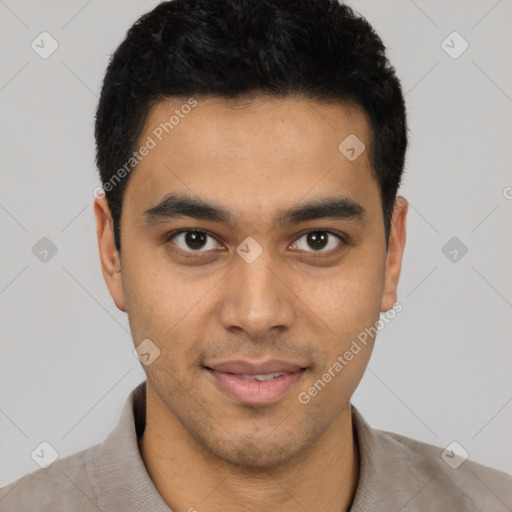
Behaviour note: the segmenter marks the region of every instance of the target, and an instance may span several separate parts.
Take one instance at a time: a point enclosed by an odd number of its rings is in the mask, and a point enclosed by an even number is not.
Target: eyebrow
[[[285,210],[280,210],[274,221],[273,228],[319,219],[330,219],[355,221],[362,224],[367,220],[367,213],[364,207],[350,198],[346,197],[335,196],[328,197],[297,205]],[[157,205],[147,210],[143,214],[148,224],[154,224],[160,222],[186,217],[223,223],[232,228],[236,223],[232,214],[223,207],[191,196],[179,194],[168,194]]]

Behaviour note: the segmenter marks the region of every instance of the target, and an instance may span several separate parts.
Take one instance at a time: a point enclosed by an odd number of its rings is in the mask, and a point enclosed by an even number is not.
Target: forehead
[[[297,96],[278,97],[267,95],[229,99],[214,97],[204,97],[194,98],[195,106],[189,107],[192,100],[185,98],[168,98],[157,103],[150,108],[142,135],[152,135],[157,141],[172,144],[172,139],[178,144],[184,143],[199,150],[197,142],[199,140],[204,151],[220,152],[222,148],[247,154],[251,154],[251,147],[245,144],[250,137],[253,142],[270,146],[272,140],[291,144],[297,156],[306,154],[318,157],[318,150],[326,151],[330,145],[352,133],[365,140],[369,138],[370,126],[366,115],[362,108],[352,102],[321,102]],[[306,139],[310,143],[303,149],[295,143]],[[288,146],[282,146],[282,154],[286,150]],[[333,150],[337,150],[337,143]]]
[[[227,205],[253,213],[272,210],[307,199],[313,199],[338,193],[367,203],[379,198],[379,190],[369,163],[370,126],[366,115],[357,105],[337,102],[320,102],[298,97],[285,97],[258,96],[251,98],[229,100],[217,97],[169,98],[159,102],[150,109],[137,148],[147,145],[152,147],[133,171],[124,197],[138,204],[139,209],[147,208],[171,192],[180,191]],[[345,149],[344,141],[354,141],[355,136],[366,149],[355,159],[350,160],[340,148]],[[367,204],[367,210],[371,211],[371,205]]]

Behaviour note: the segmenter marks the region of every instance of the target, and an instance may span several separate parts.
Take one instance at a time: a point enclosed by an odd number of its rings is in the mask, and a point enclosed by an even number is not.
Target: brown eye
[[[192,249],[197,250],[203,248],[206,242],[207,235],[205,233],[196,231],[189,231],[185,233],[184,241],[186,245]]]
[[[183,230],[169,237],[168,241],[172,241],[180,249],[187,252],[206,252],[207,250],[216,249],[217,244],[211,235],[203,231],[197,230]]]
[[[341,237],[332,232],[325,230],[313,230],[304,234],[294,243],[294,247],[302,251],[316,253],[314,252],[327,253],[335,252],[340,249],[344,242]]]
[[[307,234],[307,244],[316,250],[321,250],[327,245],[329,236],[326,232],[316,231],[315,232],[311,232]]]

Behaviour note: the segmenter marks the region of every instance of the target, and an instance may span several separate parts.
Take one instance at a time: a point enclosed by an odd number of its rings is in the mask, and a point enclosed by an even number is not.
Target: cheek
[[[316,299],[311,299],[317,304],[316,309],[320,312],[320,316],[331,329],[344,340],[356,336],[361,331],[378,321],[384,283],[384,265],[363,256],[358,259],[354,257],[354,263],[341,266],[338,273],[322,284],[323,290],[317,290],[318,295]]]
[[[215,286],[219,278],[219,273],[199,275],[197,268],[188,276],[171,265],[165,252],[160,250],[150,251],[140,246],[130,246],[127,242],[123,259],[123,289],[125,293],[126,306],[134,339],[136,344],[146,338],[153,339],[163,345],[172,339],[178,351],[182,339],[189,337],[192,344],[192,326],[199,327],[204,320],[205,309],[218,291]],[[340,266],[321,277],[313,272],[300,276],[292,272],[289,276],[290,286],[301,299],[295,306],[301,310],[305,304],[304,314],[321,329],[328,328],[321,337],[335,335],[337,341],[332,344],[340,350],[340,339],[345,343],[378,320],[384,282],[385,259],[381,256],[381,248],[362,244],[353,249]]]
[[[179,275],[165,262],[149,261],[133,253],[124,263],[123,286],[130,326],[135,345],[148,338],[160,349],[159,366],[163,365],[173,372],[183,371],[186,366],[194,361],[193,352],[196,348],[198,330],[202,324],[209,292],[214,283],[214,276],[191,280]],[[144,368],[152,373],[153,364]]]
[[[160,325],[162,321],[171,322],[172,318],[179,315],[179,309],[184,305],[182,299],[187,297],[187,290],[177,284],[170,267],[164,259],[160,247],[152,251],[141,246],[137,247],[127,243],[123,255],[123,287],[129,316],[134,318],[137,322],[141,322],[140,327]]]

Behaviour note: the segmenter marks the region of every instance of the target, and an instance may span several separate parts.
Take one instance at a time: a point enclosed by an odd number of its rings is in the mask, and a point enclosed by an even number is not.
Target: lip
[[[219,389],[237,402],[254,405],[272,404],[280,400],[302,377],[307,368],[299,364],[277,360],[271,360],[255,362],[243,360],[236,360],[232,361],[225,361],[204,366],[205,370],[213,377],[215,383]],[[248,380],[242,376],[251,376],[272,373],[284,373],[282,375],[267,381]]]
[[[253,375],[273,373],[283,372],[284,373],[293,373],[307,367],[303,364],[274,359],[269,359],[262,361],[253,361],[240,359],[238,360],[231,360],[215,362],[203,366],[218,372],[227,373]]]

